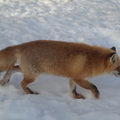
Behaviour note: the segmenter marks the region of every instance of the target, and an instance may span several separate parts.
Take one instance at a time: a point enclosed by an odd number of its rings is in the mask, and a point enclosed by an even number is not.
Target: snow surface
[[[117,48],[118,53],[120,54],[120,0],[0,0],[0,50],[10,45],[14,45],[33,40],[43,39],[48,40],[57,40],[75,42],[83,42],[92,45],[97,45],[104,46],[109,48],[113,46]],[[101,94],[100,99],[97,100],[93,98],[91,92],[79,87],[77,87],[78,92],[82,93],[86,98],[85,100],[78,99],[76,100],[71,97],[69,92],[68,79],[66,78],[47,75],[42,75],[33,83],[30,86],[31,89],[40,93],[39,95],[25,95],[21,88],[19,84],[23,77],[21,73],[15,73],[12,77],[10,83],[5,86],[0,87],[0,120],[120,120],[120,78],[117,78],[111,75],[106,76],[102,76],[89,80],[97,86]],[[1,77],[2,80],[2,74]]]

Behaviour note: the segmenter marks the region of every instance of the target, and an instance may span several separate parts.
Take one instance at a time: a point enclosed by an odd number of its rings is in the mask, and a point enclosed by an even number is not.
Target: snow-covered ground
[[[14,45],[33,40],[43,39],[48,40],[56,40],[78,42],[83,42],[92,45],[98,45],[102,46],[109,47],[115,46],[120,55],[120,1],[118,0],[0,0],[0,50],[7,46]],[[120,78],[117,78],[111,75],[107,76],[102,76],[89,80],[97,86],[101,94],[100,99],[97,100],[93,98],[91,92],[79,87],[78,85],[77,89],[82,94],[87,98],[84,100],[79,100],[72,99],[69,92],[68,79],[66,78],[58,77],[47,75],[43,75],[38,78],[34,83],[30,85],[31,89],[40,93],[39,95],[25,95],[21,88],[19,84],[23,77],[21,73],[15,73],[12,77],[10,83],[3,87],[0,87],[0,120],[120,120]],[[2,80],[2,74],[1,77]]]

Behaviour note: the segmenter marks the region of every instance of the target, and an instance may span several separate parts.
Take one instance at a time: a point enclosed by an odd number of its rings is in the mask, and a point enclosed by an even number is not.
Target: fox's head
[[[109,54],[108,62],[106,71],[109,73],[111,73],[118,77],[120,77],[120,59],[117,53],[116,52],[116,48],[114,47],[111,48],[112,50],[111,54]]]

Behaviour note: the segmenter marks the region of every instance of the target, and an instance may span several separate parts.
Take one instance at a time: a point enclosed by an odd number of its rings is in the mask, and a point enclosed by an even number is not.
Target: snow
[[[0,0],[0,50],[8,46],[14,45],[29,41],[42,39],[47,40],[55,40],[75,42],[83,42],[92,45],[97,45],[104,46],[109,48],[115,46],[117,49],[118,54],[120,54],[120,1],[118,0],[58,0]],[[77,91],[83,94],[87,98],[84,100],[71,98],[69,91],[68,78],[59,77],[47,75],[43,75],[38,78],[35,82],[29,85],[31,89],[40,93],[39,95],[25,95],[21,88],[19,84],[23,77],[22,73],[15,73],[11,78],[10,83],[0,88],[0,120],[120,120],[120,78],[117,78],[111,75],[105,76],[105,75],[98,77],[89,80],[97,86],[101,94],[100,99],[96,99],[92,96],[91,92],[84,89],[78,86]],[[3,73],[0,78],[2,79]]]

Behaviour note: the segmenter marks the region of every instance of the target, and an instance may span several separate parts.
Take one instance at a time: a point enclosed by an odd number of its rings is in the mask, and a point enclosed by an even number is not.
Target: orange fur
[[[86,44],[80,43],[73,43],[67,42],[53,41],[37,40],[39,41],[34,41],[14,46],[9,47],[0,51],[0,70],[8,70],[5,76],[1,82],[1,85],[5,84],[12,74],[12,73],[16,71],[20,71],[24,74],[24,78],[21,83],[21,85],[23,89],[27,94],[30,93],[34,93],[28,88],[26,88],[27,85],[35,80],[40,74],[44,73],[48,73],[54,75],[69,77],[73,82],[70,82],[70,86],[74,86],[73,92],[72,93],[75,99],[76,98],[85,98],[80,95],[76,93],[75,88],[76,90],[76,85],[74,85],[74,82],[83,87],[83,88],[91,90],[94,96],[97,98],[99,97],[99,91],[98,91],[96,86],[89,82],[85,80],[87,78],[97,76],[106,73],[110,73],[115,70],[119,72],[116,68],[118,68],[120,64],[120,61],[118,56],[115,52],[114,50],[102,47],[94,46],[90,46]],[[14,66],[16,61],[18,61],[19,65],[16,69]]]

